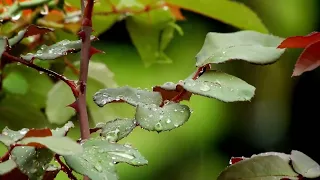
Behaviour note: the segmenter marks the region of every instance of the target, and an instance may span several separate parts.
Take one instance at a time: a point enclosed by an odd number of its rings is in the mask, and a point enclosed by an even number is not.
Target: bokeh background
[[[318,139],[318,103],[320,99],[320,70],[305,73],[300,77],[291,78],[292,71],[296,60],[301,50],[296,50],[288,50],[278,62],[272,65],[264,66],[256,66],[240,61],[236,61],[220,65],[215,67],[243,79],[257,88],[255,97],[251,102],[231,103],[224,103],[216,100],[198,96],[193,96],[188,104],[193,110],[192,118],[183,126],[170,132],[159,133],[144,131],[138,128],[128,137],[122,140],[121,143],[129,142],[141,152],[149,161],[149,165],[137,168],[124,164],[118,165],[118,170],[121,180],[204,180],[215,179],[218,175],[228,164],[230,157],[235,156],[250,156],[261,152],[272,151],[278,151],[289,153],[292,149],[302,151],[320,163],[319,148],[315,145]],[[231,32],[239,30],[223,23],[191,12],[182,11],[187,20],[178,22],[184,32],[183,36],[176,35],[165,52],[173,60],[173,64],[155,64],[146,68],[131,42],[124,22],[117,23],[110,29],[100,36],[100,41],[94,45],[105,51],[106,55],[95,55],[92,60],[105,63],[115,75],[115,79],[118,85],[129,85],[135,87],[148,88],[169,81],[176,82],[186,77],[195,70],[195,56],[202,46],[205,36],[209,32]],[[284,37],[299,35],[304,35],[317,30],[320,26],[319,15],[320,0],[244,0],[243,2],[253,9],[261,18],[272,34]],[[78,127],[70,132],[73,138],[78,137]],[[58,180],[67,179],[64,173],[59,173]],[[241,14],[234,14],[234,16],[241,16]],[[7,124],[0,123],[2,127]],[[19,129],[18,124],[14,128]]]

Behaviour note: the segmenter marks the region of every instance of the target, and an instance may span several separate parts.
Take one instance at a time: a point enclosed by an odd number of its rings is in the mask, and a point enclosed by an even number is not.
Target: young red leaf
[[[182,15],[180,7],[169,3],[166,3],[166,4],[169,8],[169,9],[174,17],[175,17],[176,20],[185,20],[186,18]]]
[[[13,169],[11,172],[10,172],[1,176],[0,175],[0,180],[27,180],[29,179],[27,175],[23,174],[18,168]]]
[[[278,47],[279,48],[305,48],[311,44],[312,44],[320,40],[320,33],[318,32],[313,32],[305,36],[295,36],[286,38]]]
[[[153,91],[155,92],[159,92],[161,95],[163,100],[171,100],[182,92],[184,89],[181,85],[177,85],[172,83],[173,84],[169,85],[169,83],[167,83],[161,86],[157,86],[153,87]],[[193,93],[187,92],[183,94],[181,98],[180,96],[180,100],[189,100],[192,94]],[[170,87],[168,86],[172,86],[172,88],[168,88]]]
[[[50,129],[49,128],[45,128],[43,129],[32,129],[30,130],[25,134],[24,138],[31,137],[43,137],[52,136],[52,133]]]
[[[314,43],[306,47],[306,48],[301,54],[298,59],[298,60],[295,65],[294,71],[292,75],[293,76],[298,76],[307,71],[311,71],[320,66],[320,54],[319,50],[320,46],[320,41],[318,41]]]
[[[234,164],[243,160],[247,158],[244,157],[232,157],[229,162],[230,165]]]

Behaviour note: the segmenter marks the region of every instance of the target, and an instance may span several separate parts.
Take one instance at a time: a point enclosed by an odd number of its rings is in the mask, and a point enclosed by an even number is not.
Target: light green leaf
[[[185,80],[182,85],[186,90],[192,93],[197,94],[203,96],[214,98],[225,102],[244,101],[249,101],[254,95],[255,87],[236,77],[222,72],[212,70],[205,73],[196,80],[189,78]]]
[[[52,136],[61,137],[65,136],[66,133],[72,128],[74,128],[74,123],[73,125],[72,121],[68,121],[62,128],[58,128],[51,130],[52,134]]]
[[[23,95],[27,93],[28,91],[29,86],[27,81],[20,73],[16,72],[11,72],[11,73],[7,75],[3,81],[3,88],[9,92],[15,94],[19,94]]]
[[[115,120],[105,123],[97,124],[101,129],[100,137],[101,136],[105,137],[111,142],[116,142],[120,140],[125,137],[132,132],[132,130],[136,127],[136,123],[135,120],[127,119],[115,119]]]
[[[167,104],[162,107],[158,107],[155,105],[150,104],[144,105],[138,105],[136,112],[135,118],[140,126],[145,129],[147,130],[160,132],[162,131],[166,131],[171,130],[180,126],[187,122],[190,116],[190,110],[188,106],[179,104],[177,103],[171,103]]]
[[[189,0],[167,0],[166,2],[176,5],[184,9],[192,11],[198,13],[231,25],[241,29],[253,30],[258,31],[264,33],[269,32],[265,26],[256,14],[249,8],[242,3],[234,1],[228,0],[203,0],[199,1]]]
[[[52,151],[60,155],[73,155],[77,154],[82,153],[82,147],[77,143],[68,137],[62,137],[48,136],[46,137],[35,137],[25,138],[19,142],[22,144],[35,143],[37,143],[42,144]]]
[[[152,10],[148,13],[143,13],[132,16],[126,19],[126,24],[129,34],[134,45],[138,51],[142,60],[147,67],[154,63],[169,63],[172,61],[163,52],[171,40],[173,36],[174,30],[175,28],[170,24],[174,23],[174,18],[169,10],[166,10],[161,8],[161,9]]]
[[[201,50],[196,56],[196,66],[202,66],[211,63],[216,64],[225,62],[231,60],[242,60],[247,61],[251,63],[258,64],[268,64],[273,63],[284,53],[285,49],[278,49],[277,47],[283,40],[283,38],[267,34],[263,34],[258,32],[252,31],[240,31],[232,33],[217,33],[211,32],[207,34],[204,44]]]
[[[145,90],[135,89],[128,86],[123,86],[125,87],[113,88],[103,89],[99,91],[94,95],[93,99],[98,106],[102,107],[105,105],[114,101],[119,101],[121,100],[133,106],[137,106],[139,103],[146,104],[151,104],[160,105],[162,101],[162,98],[159,92],[153,92]]]
[[[319,164],[310,158],[310,157],[299,151],[293,150],[291,153],[291,155],[292,165],[295,171],[300,174],[304,177],[309,178],[315,178],[320,177],[320,168]]]
[[[25,134],[30,130],[26,128],[20,129],[22,130],[16,131],[12,130],[7,127],[5,127],[2,131],[2,135],[3,135],[9,138],[13,141],[15,142],[23,138],[25,135]]]
[[[11,159],[8,160],[4,162],[1,162],[0,165],[0,175],[3,175],[10,172],[17,167],[16,163]]]
[[[297,179],[298,174],[293,171],[288,162],[276,155],[269,155],[267,156],[257,156],[247,159],[241,161],[229,166],[218,176],[217,180],[240,180],[238,179],[245,180],[280,180],[284,178]]]
[[[19,169],[31,179],[29,180],[36,180],[40,179],[44,175],[45,169],[44,167],[50,163],[53,157],[53,153],[47,149],[37,149],[37,150],[33,147],[24,146],[20,147],[15,147],[12,152],[12,158],[16,163]]]
[[[5,135],[1,134],[0,135],[0,142],[1,142],[8,147],[10,147],[10,145],[15,143],[15,141],[9,137]]]
[[[147,164],[147,162],[138,151],[128,146],[118,144],[114,143],[109,143],[108,141],[99,139],[91,139],[86,141],[82,144],[85,151],[80,155],[68,156],[64,156],[66,162],[72,169],[81,174],[86,175],[93,180],[100,180],[104,179],[111,180],[117,180],[118,178],[114,168],[115,163],[120,162],[125,162],[134,165],[143,165]]]

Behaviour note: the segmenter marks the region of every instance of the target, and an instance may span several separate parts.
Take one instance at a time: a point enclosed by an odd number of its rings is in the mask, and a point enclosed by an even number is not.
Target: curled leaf
[[[317,42],[318,41],[320,41],[320,33],[318,32],[313,32],[305,36],[297,36],[289,37],[282,41],[278,48],[305,48],[310,45]]]
[[[319,164],[312,159],[310,157],[299,151],[293,150],[291,153],[291,155],[292,165],[295,171],[300,174],[304,177],[309,178],[315,178],[320,177],[320,168]]]
[[[184,89],[180,84],[176,84],[172,82],[167,82],[160,86],[157,86],[153,87],[153,91],[155,92],[159,92],[161,95],[163,100],[170,100],[172,99],[181,93]],[[185,92],[181,98],[181,100],[189,100],[192,94],[193,93],[187,92],[186,93]]]

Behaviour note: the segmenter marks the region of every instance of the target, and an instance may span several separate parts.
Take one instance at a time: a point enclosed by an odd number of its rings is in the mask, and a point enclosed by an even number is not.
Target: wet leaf
[[[72,121],[68,121],[62,128],[57,128],[50,131],[52,131],[52,135],[57,137],[61,137],[66,136],[66,133],[72,128],[74,128],[74,123],[73,125]]]
[[[160,86],[157,86],[153,87],[153,91],[155,92],[159,92],[161,95],[163,100],[170,100],[172,99],[181,93],[184,89],[181,85],[173,83],[174,82],[167,82]],[[181,100],[189,100],[192,94],[193,93],[187,92],[186,93],[185,92],[181,98]]]
[[[143,128],[150,131],[156,131],[158,132],[171,130],[176,128],[182,125],[186,122],[187,122],[190,116],[190,110],[188,106],[175,103],[168,103],[170,104],[166,104],[162,107],[158,107],[154,105],[150,104],[144,105],[139,105],[137,108],[135,118],[136,119],[138,124]]]
[[[11,139],[15,142],[23,138],[29,130],[30,129],[25,128],[21,129],[22,130],[16,131],[12,130],[7,127],[5,127],[2,131],[2,135],[6,136]]]
[[[82,152],[82,147],[74,141],[71,139],[67,137],[61,137],[50,136],[46,137],[34,137],[26,138],[20,141],[21,144],[26,144],[26,145],[30,144],[32,146],[38,146],[37,144],[43,145],[52,151],[60,155],[71,155],[78,154]]]
[[[230,33],[217,33],[211,32],[207,34],[204,44],[199,52],[196,56],[196,66],[203,66],[210,63],[217,64],[226,62],[230,60],[242,60],[247,61],[254,64],[269,64],[273,63],[284,53],[285,49],[278,49],[277,47],[283,39],[279,37],[267,34],[263,34],[258,32],[245,30],[247,31],[241,31]]]
[[[0,165],[0,175],[2,175],[6,174],[10,172],[17,167],[16,163],[11,159],[8,160],[4,162],[1,162]]]
[[[114,143],[110,143],[106,140],[96,139],[91,139],[86,141],[82,144],[85,151],[80,155],[68,156],[64,156],[66,163],[75,171],[81,174],[89,176],[90,179],[95,180],[107,179],[110,180],[117,180],[118,178],[114,168],[115,163],[119,162],[123,162],[138,166],[139,165],[144,165],[148,163],[137,150],[132,148],[129,146],[122,145]]]
[[[0,142],[1,142],[8,147],[10,147],[10,145],[15,143],[15,141],[11,138],[5,135],[1,134],[0,135]]]
[[[295,36],[286,38],[285,40],[281,42],[281,44],[277,47],[280,48],[305,48],[310,45],[319,41],[320,41],[320,33],[318,32],[313,32],[305,36]]]
[[[290,163],[290,155],[284,153],[274,152],[264,152],[266,153],[261,153],[256,155],[252,155],[251,158],[257,156],[268,156],[273,155],[278,156],[288,163]]]
[[[241,29],[253,30],[265,33],[269,32],[265,26],[256,14],[249,8],[242,3],[234,1],[226,0],[212,1],[214,0],[202,0],[200,4],[198,1],[190,0],[167,0],[166,2],[179,7],[183,9],[198,13],[220,21],[234,26]]]
[[[19,94],[23,95],[27,93],[29,88],[29,85],[27,81],[20,73],[16,72],[12,72],[5,77],[3,81],[3,88],[7,91],[13,94]]]
[[[284,160],[279,156],[274,155],[270,155],[266,156],[257,156],[247,159],[245,159],[228,167],[218,176],[217,180],[237,180],[241,179],[246,180],[278,180],[287,178],[292,179],[297,179],[298,174],[294,172],[292,168],[290,167],[289,163]]]
[[[183,85],[182,83],[183,88],[192,93],[203,96],[214,98],[225,102],[244,101],[249,101],[254,95],[255,91],[255,87],[236,77],[222,72],[212,70],[212,71],[205,72],[202,76],[200,76],[197,80],[189,79],[184,80]]]
[[[309,178],[315,178],[320,177],[320,167],[318,163],[313,160],[308,156],[303,153],[302,152],[293,150],[291,153],[291,155],[292,165],[295,171],[300,174],[304,177]]]
[[[100,136],[106,137],[110,142],[116,142],[129,135],[136,126],[136,124],[135,120],[127,119],[115,119],[115,120],[100,124],[98,125],[101,127],[101,131]]]
[[[160,93],[156,92],[152,92],[145,90],[135,89],[128,86],[123,86],[125,87],[113,88],[103,89],[99,91],[95,94],[93,98],[95,103],[99,106],[102,107],[108,103],[120,101],[121,102],[126,102],[132,106],[136,106],[140,103],[145,104],[151,104],[160,105],[162,101],[162,99]]]
[[[42,27],[31,24],[26,28],[23,30],[19,31],[17,35],[12,38],[9,39],[9,45],[12,46],[18,43],[24,38],[35,35],[42,35],[52,31],[54,30],[49,28],[43,27]]]
[[[22,58],[26,60],[31,61],[36,58],[38,59],[45,60],[53,60],[63,56],[66,56],[67,54],[77,52],[81,50],[81,44],[82,44],[81,40],[72,41],[68,40],[63,40],[61,41],[56,43],[50,46],[43,45],[35,54],[31,53],[29,53],[25,55],[21,55]],[[96,37],[92,36],[91,37],[91,41],[96,40]]]

